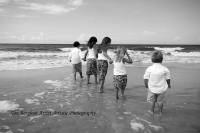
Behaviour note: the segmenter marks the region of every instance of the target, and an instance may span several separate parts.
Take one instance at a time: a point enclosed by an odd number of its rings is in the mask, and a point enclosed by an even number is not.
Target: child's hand
[[[86,58],[82,58],[83,61],[86,61]]]
[[[113,60],[109,60],[109,64],[112,64],[113,62]]]
[[[169,83],[168,88],[171,88],[171,85]]]
[[[124,53],[127,54],[127,50],[128,49],[124,48]]]

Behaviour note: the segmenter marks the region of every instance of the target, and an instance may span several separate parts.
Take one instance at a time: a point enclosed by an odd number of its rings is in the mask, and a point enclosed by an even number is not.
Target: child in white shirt
[[[104,92],[104,86],[105,78],[107,74],[108,66],[108,60],[110,64],[113,62],[109,55],[107,53],[109,47],[111,43],[111,38],[107,37],[104,37],[101,44],[99,46],[97,51],[98,55],[97,66],[98,71],[99,83],[99,92],[102,93]]]
[[[145,86],[148,90],[147,101],[152,103],[151,111],[149,112],[154,113],[155,105],[155,103],[158,103],[160,114],[162,113],[163,109],[163,104],[165,96],[165,94],[168,88],[171,88],[170,81],[170,72],[167,67],[166,67],[161,64],[163,60],[163,55],[161,51],[154,51],[152,55],[151,59],[153,63],[153,64],[146,69],[144,76],[144,80]]]
[[[116,55],[115,59],[113,65],[114,63],[114,78],[113,76],[114,82],[114,87],[116,90],[116,97],[117,101],[119,98],[118,94],[120,88],[122,96],[124,99],[124,92],[126,87],[127,81],[127,73],[125,63],[127,63],[132,64],[132,60],[129,55],[126,49],[124,48],[117,48]],[[125,57],[124,59],[125,55],[127,55],[128,59],[126,58]]]
[[[82,74],[82,70],[81,55],[81,51],[79,47],[80,47],[80,43],[77,41],[76,40],[73,44],[74,47],[71,52],[69,56],[69,60],[71,63],[73,67],[74,80],[76,80],[76,72],[77,72],[79,73],[81,78],[83,78]]]

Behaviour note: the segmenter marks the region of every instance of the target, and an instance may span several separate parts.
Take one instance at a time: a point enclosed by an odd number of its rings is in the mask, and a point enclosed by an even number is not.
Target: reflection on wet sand
[[[130,90],[127,90],[126,94],[126,98],[118,100],[115,99],[115,94],[114,89],[110,88],[105,89],[106,92],[102,94],[98,93],[98,86],[94,84],[86,84],[85,80],[73,81],[72,74],[62,80],[45,80],[42,84],[46,87],[42,90],[36,90],[31,96],[25,95],[25,97],[18,98],[14,96],[11,98],[18,99],[13,102],[5,102],[8,103],[12,103],[18,106],[14,109],[12,109],[16,111],[15,114],[11,114],[11,110],[7,111],[11,108],[5,109],[0,114],[0,132],[5,133],[10,133],[21,132],[32,133],[36,132],[49,133],[59,132],[60,133],[66,132],[87,133],[85,132],[91,133],[95,132],[96,133],[126,133],[139,132],[152,133],[156,132],[160,133],[165,132],[170,128],[175,129],[171,123],[174,119],[172,114],[176,114],[179,118],[179,114],[174,110],[170,112],[169,109],[163,116],[157,114],[153,115],[147,112],[148,107],[145,107],[148,105],[143,98],[137,93],[129,94]],[[7,93],[5,97],[11,95]],[[31,114],[32,113],[29,111],[36,112]],[[5,104],[2,101],[1,104]],[[134,90],[135,92],[138,90]]]

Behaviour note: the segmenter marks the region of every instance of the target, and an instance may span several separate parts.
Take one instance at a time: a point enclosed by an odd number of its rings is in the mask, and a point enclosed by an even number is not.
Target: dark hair
[[[90,38],[87,45],[89,48],[93,48],[93,45],[96,44],[97,40],[97,38],[93,36],[91,37]]]
[[[100,45],[99,46],[98,53],[102,53],[102,50],[106,48],[104,47],[107,47],[110,42],[111,44],[111,38],[107,37],[104,37]]]
[[[76,40],[73,44],[74,47],[79,47],[80,45],[81,44],[77,41]]]
[[[154,51],[152,54],[152,55],[151,59],[153,63],[162,63],[163,59],[163,55],[161,51]]]
[[[101,43],[101,45],[106,45],[110,43],[111,43],[111,38],[107,37],[104,37]]]

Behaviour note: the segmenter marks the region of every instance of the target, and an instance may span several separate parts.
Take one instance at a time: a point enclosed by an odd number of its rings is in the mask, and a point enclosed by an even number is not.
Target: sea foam
[[[6,100],[2,100],[4,101],[0,101],[0,113],[5,113],[12,110],[15,110],[19,109],[19,104],[14,103],[14,102]]]
[[[42,51],[31,52],[23,51],[0,51],[0,70],[15,70],[34,69],[44,69],[60,67],[70,66],[71,64],[68,59],[70,52],[73,48],[60,48],[60,51],[46,51],[48,52]],[[163,62],[166,63],[176,62],[177,63],[200,63],[200,52],[196,51],[191,51],[185,52],[185,49],[181,47],[171,47],[173,48],[168,47],[162,48],[164,47],[154,47],[155,50],[160,50],[164,53],[164,58]],[[133,65],[151,63],[151,55],[153,51],[149,51],[143,50],[145,51],[139,50],[134,50],[128,49],[128,52],[130,56],[133,60]],[[115,54],[113,49],[109,49],[108,51],[108,55],[113,59],[115,58]],[[81,56],[83,57],[86,51],[87,50],[83,51]],[[82,61],[82,64],[84,65],[87,63],[84,61]]]

